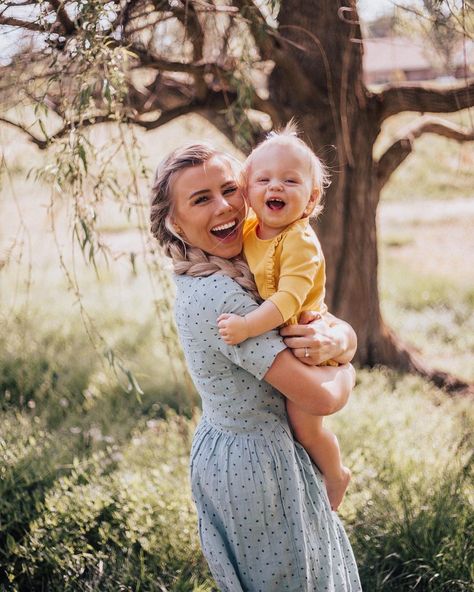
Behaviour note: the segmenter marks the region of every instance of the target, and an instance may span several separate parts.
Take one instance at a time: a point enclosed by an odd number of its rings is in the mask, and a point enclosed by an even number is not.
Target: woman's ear
[[[175,233],[182,238],[185,238],[185,234],[182,228],[173,220],[171,220],[171,225]]]

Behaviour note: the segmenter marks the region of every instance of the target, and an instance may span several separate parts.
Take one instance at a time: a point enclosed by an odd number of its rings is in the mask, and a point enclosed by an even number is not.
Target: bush
[[[177,416],[169,416],[167,420],[148,422],[150,426],[134,433],[130,443],[120,451],[111,449],[94,454],[82,462],[76,461],[68,474],[57,479],[48,490],[36,516],[31,520],[27,534],[17,544],[10,540],[7,575],[12,590],[92,590],[109,591],[138,589],[143,590],[211,590],[211,582],[199,548],[195,514],[191,501],[187,477],[190,433],[195,423]]]

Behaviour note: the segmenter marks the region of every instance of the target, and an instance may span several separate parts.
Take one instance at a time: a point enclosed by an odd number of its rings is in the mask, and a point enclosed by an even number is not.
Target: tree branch
[[[152,121],[143,121],[136,117],[127,117],[119,121],[109,115],[100,115],[80,120],[73,121],[64,125],[46,139],[39,138],[30,132],[27,128],[20,124],[4,118],[0,116],[0,121],[13,127],[26,134],[33,143],[43,150],[47,148],[53,140],[61,138],[75,128],[82,128],[104,123],[127,123],[139,126],[148,131],[156,129],[178,117],[193,112],[198,112],[202,109],[222,109],[226,107],[226,98],[223,93],[215,93],[208,94],[205,100],[196,99],[184,105],[181,105],[171,109],[163,110],[159,117]]]
[[[162,112],[158,118],[152,121],[141,121],[137,119],[131,121],[131,123],[138,125],[148,131],[156,129],[178,117],[189,113],[198,111],[206,106],[204,102],[200,100],[196,100],[184,105],[182,105]]]
[[[437,113],[450,112],[454,112],[474,105],[474,80],[468,84],[448,89],[437,89],[415,85],[408,84],[400,86],[388,88],[379,93],[372,95],[371,100],[376,102],[379,123],[381,123],[387,118],[403,111],[432,112]]]
[[[10,126],[14,127],[22,132],[28,136],[30,140],[34,143],[41,149],[45,149],[48,143],[48,140],[43,140],[37,137],[33,134],[26,128],[20,124],[7,119],[3,117],[0,117],[0,123],[4,123]]]
[[[89,127],[101,123],[110,123],[114,122],[117,123],[116,119],[110,117],[110,115],[97,115],[97,116],[86,119],[74,121],[67,124],[62,127],[56,132],[44,140],[34,135],[25,127],[20,124],[2,117],[0,117],[0,122],[7,124],[18,129],[27,135],[31,141],[35,144],[42,150],[46,149],[53,140],[63,137],[75,127]],[[133,119],[130,123],[136,123]]]
[[[263,60],[274,59],[273,53],[276,48],[275,45],[275,40],[268,34],[269,27],[259,8],[250,0],[233,0],[233,5],[237,7],[241,16],[246,20],[257,47]]]
[[[202,76],[206,73],[211,72],[215,72],[226,76],[232,73],[230,70],[228,71],[223,67],[215,62],[202,62],[198,63],[182,62],[175,62],[166,60],[152,54],[136,44],[132,44],[128,49],[138,57],[139,63],[137,67],[148,67],[164,71],[188,73],[192,75]]]
[[[10,26],[17,27],[28,30],[45,33],[49,30],[37,22],[31,21],[26,21],[12,17],[8,17],[0,16],[0,25],[6,25]]]
[[[183,26],[187,37],[188,30],[190,34],[189,38],[193,46],[193,61],[196,62],[203,58],[204,42],[205,37],[193,3],[191,2],[186,2],[184,10],[175,11],[176,16]]]
[[[65,8],[64,1],[60,0],[49,0],[49,2],[55,11],[57,15],[59,21],[63,27],[66,35],[70,35],[74,33],[76,27],[69,17]]]
[[[185,31],[185,37],[189,38],[193,46],[193,62],[200,62],[203,58],[205,35],[195,9],[193,2],[186,2],[184,10],[177,11],[176,16],[183,26]],[[204,79],[203,73],[198,72],[193,75],[195,83],[195,92],[198,97],[204,97],[207,92],[207,85]]]
[[[377,181],[380,189],[383,187],[393,173],[413,150],[414,140],[424,134],[429,133],[440,135],[459,142],[474,141],[474,129],[470,130],[465,130],[453,123],[437,118],[429,116],[424,116],[417,119],[400,133],[400,137],[389,147],[376,163],[374,163]]]

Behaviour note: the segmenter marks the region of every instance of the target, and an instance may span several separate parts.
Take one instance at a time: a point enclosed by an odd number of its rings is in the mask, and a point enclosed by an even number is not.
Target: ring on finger
[[[304,357],[307,358],[310,356],[308,349],[308,347],[304,347]]]

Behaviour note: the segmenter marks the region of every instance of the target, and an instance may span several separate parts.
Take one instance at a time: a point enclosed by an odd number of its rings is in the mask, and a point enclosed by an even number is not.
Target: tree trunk
[[[301,92],[292,85],[282,68],[276,66],[270,77],[270,98],[282,107],[287,120],[294,115],[303,129],[305,138],[331,170],[332,184],[326,193],[324,210],[315,226],[322,243],[327,264],[327,303],[331,312],[351,323],[358,336],[357,361],[363,365],[385,364],[402,370],[415,371],[423,374],[441,386],[447,386],[452,390],[464,388],[465,384],[443,373],[430,371],[410,348],[402,344],[384,324],[380,310],[377,276],[378,268],[376,218],[379,190],[372,154],[374,143],[380,131],[378,112],[362,79],[362,43],[356,8],[342,10],[341,1],[321,0],[314,2],[294,0],[282,3],[279,15],[280,33],[289,42],[285,48],[299,63],[310,86]]]

